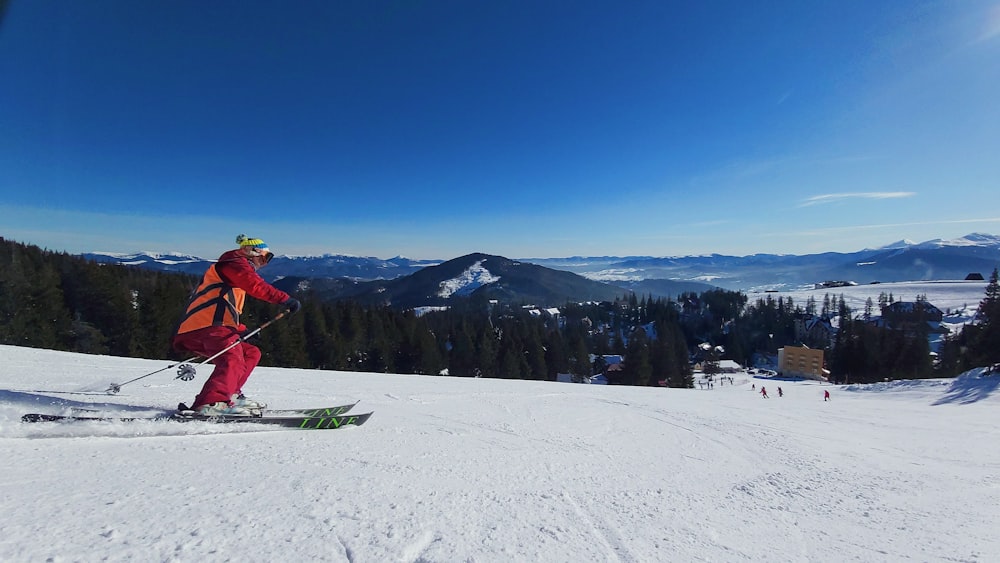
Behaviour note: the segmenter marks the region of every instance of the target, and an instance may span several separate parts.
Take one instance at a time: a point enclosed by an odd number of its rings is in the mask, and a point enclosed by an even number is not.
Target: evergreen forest
[[[980,307],[980,320],[946,342],[936,363],[932,360],[925,332],[892,330],[868,323],[835,297],[825,299],[820,312],[816,303],[797,304],[788,299],[761,299],[751,303],[743,293],[723,290],[681,294],[676,300],[626,295],[612,302],[558,304],[559,315],[551,316],[513,304],[497,303],[474,297],[459,300],[448,309],[420,315],[383,306],[363,306],[350,301],[328,302],[308,293],[296,295],[303,303],[302,312],[272,324],[251,341],[264,352],[261,365],[365,372],[552,380],[559,374],[572,374],[576,381],[606,371],[609,384],[648,386],[693,387],[692,363],[704,360],[703,343],[725,350],[724,357],[747,365],[754,354],[773,354],[781,346],[803,344],[796,339],[795,320],[811,313],[838,317],[840,329],[826,347],[827,366],[835,379],[862,383],[890,378],[951,377],[971,367],[1000,363],[1000,288],[994,271]],[[95,262],[0,238],[0,344],[129,357],[182,359],[169,349],[169,339],[198,277]],[[277,315],[279,307],[248,298],[242,320],[252,329]],[[606,354],[625,357],[621,370],[608,371],[602,359]]]

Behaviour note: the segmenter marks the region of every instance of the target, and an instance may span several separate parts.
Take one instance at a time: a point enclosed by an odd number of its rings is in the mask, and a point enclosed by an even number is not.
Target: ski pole
[[[111,383],[109,387],[105,392],[108,394],[117,394],[123,386],[178,366],[178,375],[174,378],[186,381],[193,379],[196,374],[195,366],[188,364],[201,356],[195,356],[184,361],[172,364],[160,369],[138,377],[120,384],[116,383]],[[240,336],[240,338],[216,354],[196,365],[202,365],[209,362],[234,347],[238,344],[245,341],[276,321],[287,315],[290,311],[286,309],[280,313],[274,318],[266,322],[254,330],[246,334]]]
[[[196,360],[200,356],[196,356],[184,361],[172,364],[160,369],[135,378],[120,384],[116,383],[111,383],[109,387],[105,392],[108,394],[116,394],[121,391],[121,387],[128,384],[150,376],[167,370],[179,365]]]

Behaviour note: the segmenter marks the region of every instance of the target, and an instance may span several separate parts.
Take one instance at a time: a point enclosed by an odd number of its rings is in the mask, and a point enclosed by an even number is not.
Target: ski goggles
[[[254,258],[262,265],[269,263],[273,259],[274,255],[266,246],[261,247],[254,247],[248,248],[248,255]]]

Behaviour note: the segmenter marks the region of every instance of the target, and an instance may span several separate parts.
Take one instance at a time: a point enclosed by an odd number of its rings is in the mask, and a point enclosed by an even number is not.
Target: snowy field
[[[67,413],[70,406],[91,406],[131,414],[157,413],[192,398],[207,372],[188,384],[165,372],[124,387],[119,396],[101,394],[106,387],[169,365],[168,361],[89,356],[0,345],[0,497],[3,501],[0,561],[330,561],[334,562],[831,561],[1000,561],[1000,442],[998,377],[906,382],[860,388],[744,379],[712,390],[679,390],[259,368],[245,391],[277,407],[317,406],[360,400],[359,412],[376,411],[366,426],[328,431],[283,430],[172,422],[20,423],[25,412]],[[768,384],[769,400],[750,389]]]
[[[918,297],[925,297],[929,303],[941,310],[944,314],[941,324],[953,334],[960,332],[964,325],[973,321],[980,302],[984,299],[987,281],[913,281],[814,289],[804,289],[747,293],[751,305],[760,299],[784,297],[792,299],[796,306],[805,307],[810,297],[816,302],[817,313],[821,310],[825,297],[843,299],[851,309],[854,317],[863,315],[868,298],[873,302],[873,316],[880,316],[879,297],[883,293],[896,301],[915,302]],[[936,353],[940,351],[945,334],[932,332],[929,336],[930,349]],[[835,326],[839,324],[834,318]]]
[[[785,290],[771,292],[757,291],[745,292],[751,304],[758,299],[766,299],[769,295],[775,300],[780,296],[792,298],[794,303],[805,307],[807,301],[811,296],[815,301],[818,309],[822,307],[825,294],[840,299],[842,295],[849,307],[857,314],[863,313],[867,299],[871,298],[877,315],[880,294],[892,295],[895,301],[916,301],[917,296],[926,296],[927,300],[943,312],[975,311],[985,295],[986,281],[959,281],[916,281],[873,284],[829,288]]]

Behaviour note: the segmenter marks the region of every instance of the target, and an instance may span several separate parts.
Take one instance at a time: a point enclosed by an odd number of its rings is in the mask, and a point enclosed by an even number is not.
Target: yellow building
[[[826,381],[828,373],[823,367],[824,359],[824,352],[820,349],[811,349],[807,347],[791,347],[787,346],[778,350],[779,360],[779,371],[785,376]]]

